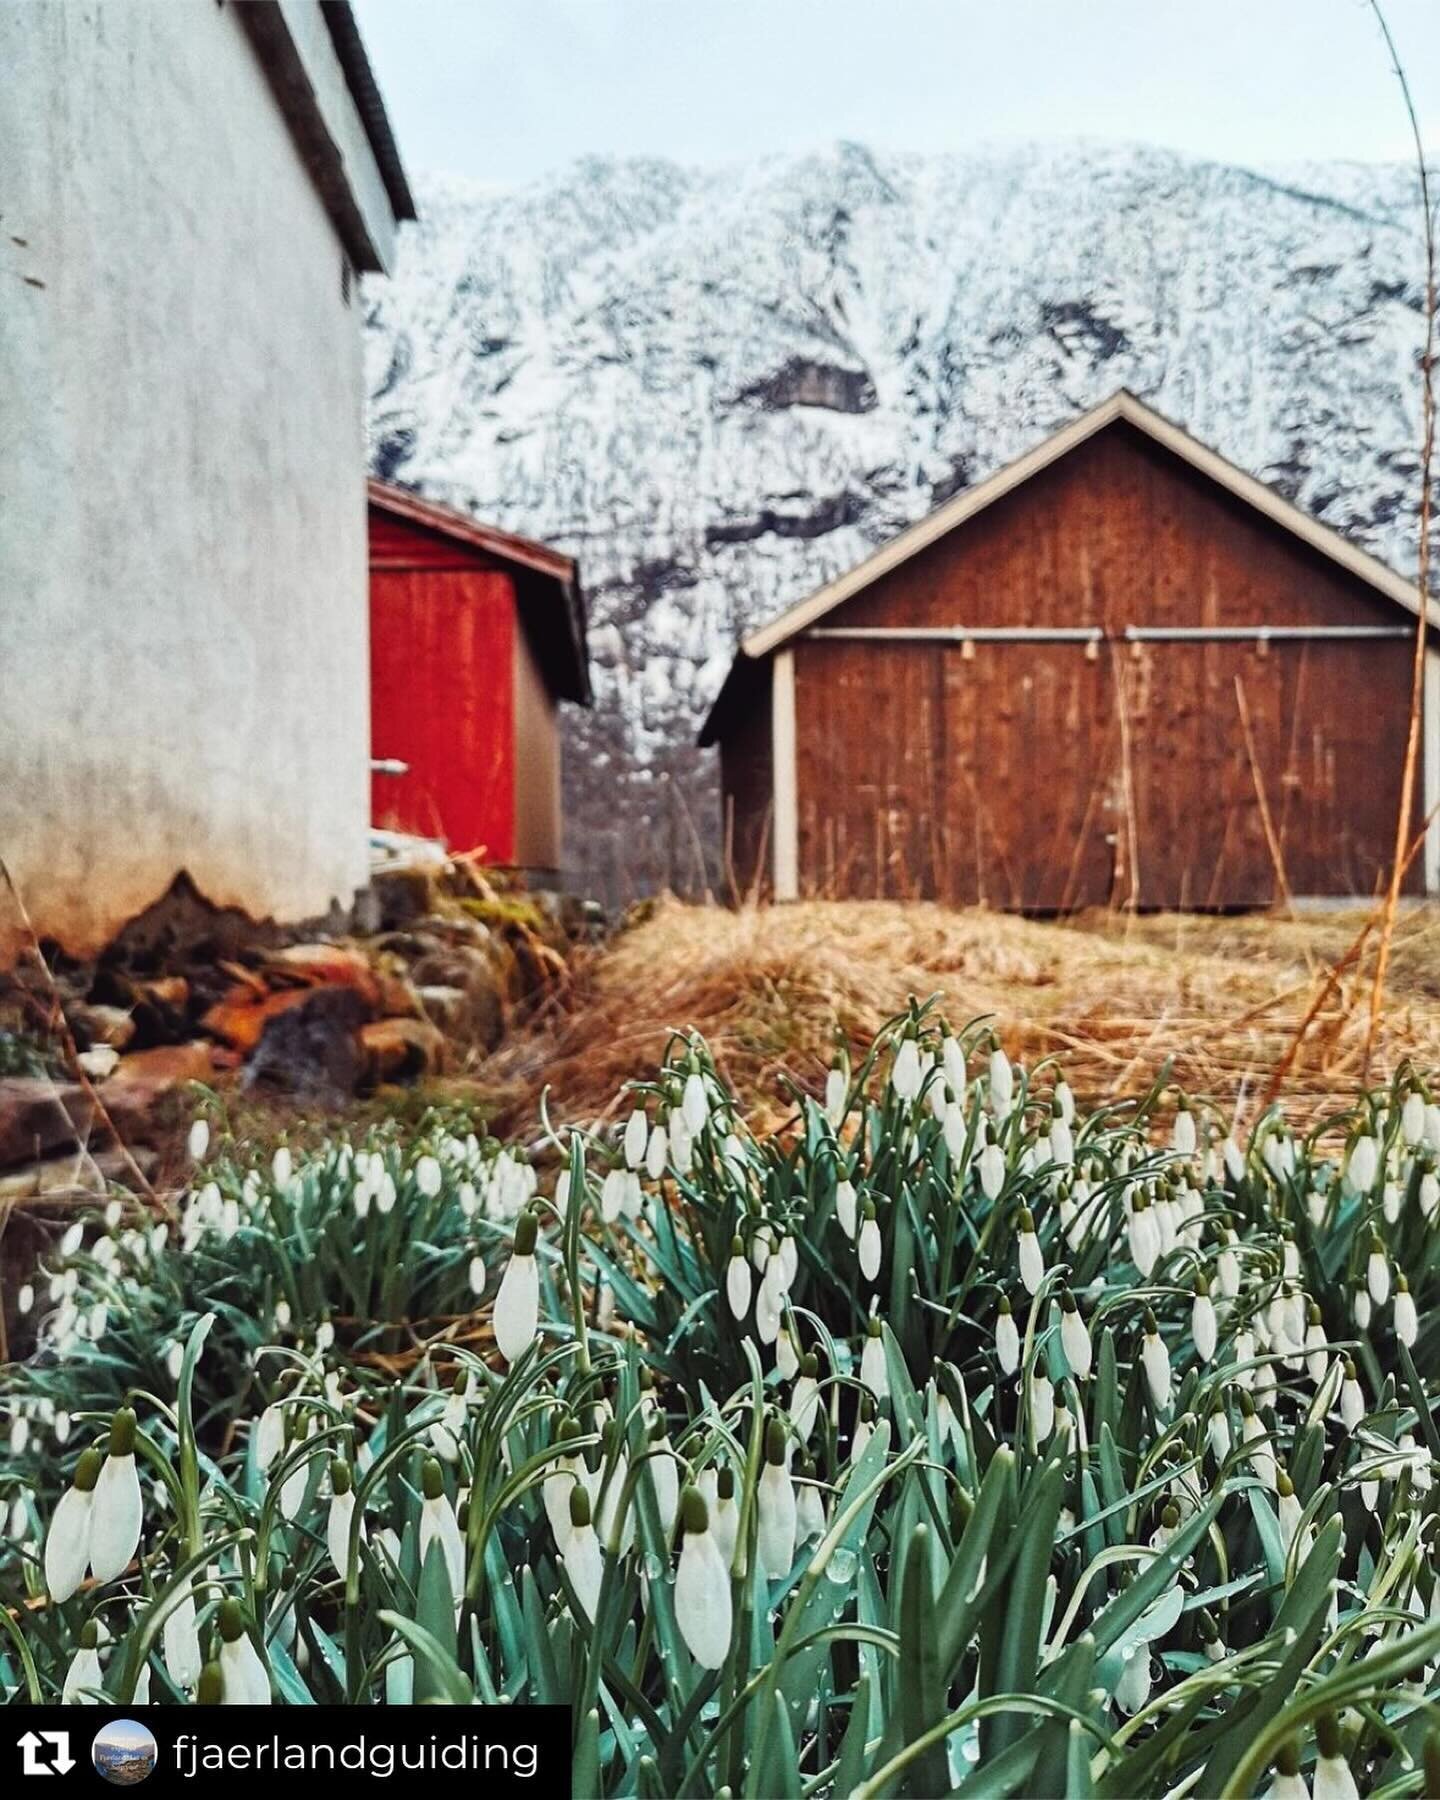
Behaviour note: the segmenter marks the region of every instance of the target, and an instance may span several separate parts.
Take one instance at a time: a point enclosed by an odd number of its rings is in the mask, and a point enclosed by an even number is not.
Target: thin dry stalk
[[[1408,727],[1392,867],[1383,909],[1362,1064],[1367,1077],[1384,1006],[1385,989],[1413,806],[1421,735],[1430,589],[1431,485],[1435,435],[1434,371],[1437,307],[1436,232],[1423,139],[1410,86],[1379,0],[1371,0],[1402,94],[1415,145],[1423,216],[1426,277],[1424,313],[1425,335],[1421,360],[1423,432],[1420,477],[1417,584],[1419,599]]]
[[[1292,920],[1295,916],[1293,898],[1284,862],[1283,851],[1274,828],[1258,758],[1242,679],[1237,673],[1234,683],[1243,737],[1267,847],[1286,914]]]

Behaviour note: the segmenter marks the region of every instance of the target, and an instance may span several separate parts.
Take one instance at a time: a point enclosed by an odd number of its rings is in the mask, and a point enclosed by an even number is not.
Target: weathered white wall
[[[514,861],[520,868],[542,871],[559,871],[561,861],[561,781],[560,736],[555,703],[548,690],[526,633],[517,620],[514,641],[515,825]]]
[[[350,898],[365,879],[368,796],[367,561],[359,298],[342,299],[341,244],[306,174],[233,5],[207,0],[36,0],[0,7],[0,363],[4,448],[0,463],[0,847],[39,930],[91,951],[187,869],[206,896],[262,916],[302,920]]]

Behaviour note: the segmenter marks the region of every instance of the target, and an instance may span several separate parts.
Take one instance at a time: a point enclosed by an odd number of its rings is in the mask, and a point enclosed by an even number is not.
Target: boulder
[[[300,991],[294,1004],[269,1016],[243,1072],[242,1083],[247,1090],[260,1089],[331,1109],[339,1108],[354,1094],[365,1071],[365,1059],[357,1034],[371,1015],[365,996],[351,986],[329,986]]]
[[[446,1038],[438,1026],[422,1019],[388,1018],[364,1024],[359,1035],[366,1066],[366,1078],[372,1084],[412,1082],[443,1068]]]

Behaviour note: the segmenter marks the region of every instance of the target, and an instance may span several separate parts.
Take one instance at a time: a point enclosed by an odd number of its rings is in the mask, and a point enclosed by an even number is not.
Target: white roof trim
[[[761,659],[855,595],[994,503],[1113,422],[1124,420],[1352,574],[1418,617],[1420,609],[1419,588],[1200,442],[1122,389],[1105,401],[1072,421],[1025,455],[932,512],[842,576],[790,608],[742,641],[742,654]],[[1430,623],[1440,627],[1440,605],[1431,601]]]

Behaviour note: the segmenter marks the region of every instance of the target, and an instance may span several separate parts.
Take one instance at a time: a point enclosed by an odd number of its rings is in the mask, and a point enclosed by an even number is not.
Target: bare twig
[[[1430,590],[1430,544],[1431,488],[1435,433],[1434,369],[1437,307],[1436,232],[1423,139],[1409,83],[1379,0],[1370,0],[1398,80],[1414,139],[1423,216],[1426,277],[1424,313],[1425,335],[1421,359],[1423,436],[1420,475],[1417,582],[1419,606],[1412,674],[1410,709],[1392,868],[1384,901],[1362,1064],[1367,1077],[1383,1008],[1390,949],[1406,859],[1421,734]]]
[[[1279,890],[1288,918],[1295,918],[1293,899],[1285,868],[1282,848],[1275,831],[1256,751],[1242,678],[1237,673],[1234,683],[1242,731],[1265,838]]]

